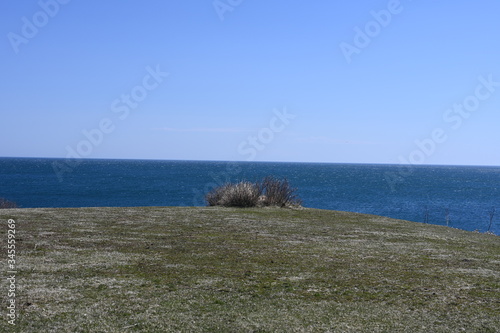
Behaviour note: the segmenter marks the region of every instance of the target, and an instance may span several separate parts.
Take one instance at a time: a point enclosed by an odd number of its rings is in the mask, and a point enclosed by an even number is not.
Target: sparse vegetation
[[[18,208],[18,206],[15,202],[11,201],[8,200],[4,198],[0,198],[0,209],[5,209]]]
[[[0,332],[289,332],[493,332],[498,332],[500,326],[500,242],[497,236],[368,215],[311,209],[192,207],[158,207],[120,208],[40,209],[0,210],[0,220],[15,219],[18,263],[16,305],[19,316],[15,328],[8,324],[5,316],[0,322]],[[2,253],[7,254],[7,228],[1,228],[0,233]],[[8,304],[7,292],[2,292],[0,298],[1,304]]]
[[[491,230],[491,228],[493,220],[496,210],[495,206],[494,208],[493,206],[489,212],[489,218],[490,218],[489,222],[489,226],[487,232],[490,232]]]
[[[269,206],[287,207],[296,206],[300,206],[302,202],[295,193],[297,189],[291,187],[287,179],[279,179],[275,177],[269,176],[263,180],[260,184],[261,189],[264,196],[264,205]]]
[[[296,189],[291,187],[287,179],[279,179],[275,177],[268,176],[260,182],[254,183],[244,181],[234,184],[228,183],[214,189],[205,196],[208,206],[241,207],[253,207],[266,206],[289,207],[295,207],[300,206],[302,202],[295,193]]]
[[[225,184],[213,190],[206,195],[206,200],[209,206],[240,207],[254,207],[258,204],[259,198],[261,195],[261,188],[256,184],[244,181],[234,184]]]

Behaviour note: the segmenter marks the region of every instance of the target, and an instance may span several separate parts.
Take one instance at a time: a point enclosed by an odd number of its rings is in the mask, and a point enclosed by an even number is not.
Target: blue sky
[[[147,1],[7,0],[0,3],[1,62],[0,121],[0,156],[39,157],[283,161],[324,162],[500,165],[500,130],[500,26],[498,1],[313,1],[268,1],[226,0],[187,1],[183,0]]]

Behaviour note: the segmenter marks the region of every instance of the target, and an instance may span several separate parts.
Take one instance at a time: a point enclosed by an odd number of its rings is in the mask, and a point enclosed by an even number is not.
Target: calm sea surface
[[[447,225],[460,229],[485,231],[489,228],[491,208],[496,207],[491,230],[500,235],[500,167],[422,166],[405,167],[392,165],[237,162],[111,160],[82,160],[68,165],[64,159],[34,159],[0,158],[0,196],[15,202],[23,208],[42,207],[142,206],[204,206],[203,194],[219,184],[229,181],[248,180],[255,181],[267,175],[286,177],[298,191],[304,206],[308,207],[374,214],[413,221]]]

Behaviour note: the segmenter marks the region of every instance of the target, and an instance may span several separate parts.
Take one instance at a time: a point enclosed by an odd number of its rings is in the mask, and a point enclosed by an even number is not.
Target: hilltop
[[[134,208],[22,209],[0,210],[0,219],[5,222],[2,231],[2,253],[7,256],[7,219],[16,220],[17,278],[16,304],[19,317],[14,328],[24,332],[358,332],[494,332],[500,331],[500,237],[376,216],[326,210],[265,208],[245,209],[210,207],[140,207]],[[0,331],[12,330],[6,320],[1,320]],[[7,305],[7,290],[3,287],[2,302]]]

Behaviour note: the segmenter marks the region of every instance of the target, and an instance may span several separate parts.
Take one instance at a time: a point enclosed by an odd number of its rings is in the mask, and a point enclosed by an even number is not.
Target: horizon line
[[[333,164],[356,165],[378,165],[410,167],[434,166],[439,167],[453,166],[460,167],[500,167],[500,165],[484,164],[417,164],[389,163],[375,162],[343,162],[309,161],[271,161],[267,160],[263,161],[229,160],[221,160],[213,159],[215,160],[199,159],[172,159],[150,158],[114,158],[106,157],[84,158],[47,157],[19,156],[0,156],[0,159],[45,159],[64,160],[69,159],[85,161],[98,160],[112,160],[135,161],[166,161],[189,162],[211,162],[234,163],[286,163],[309,164]]]

